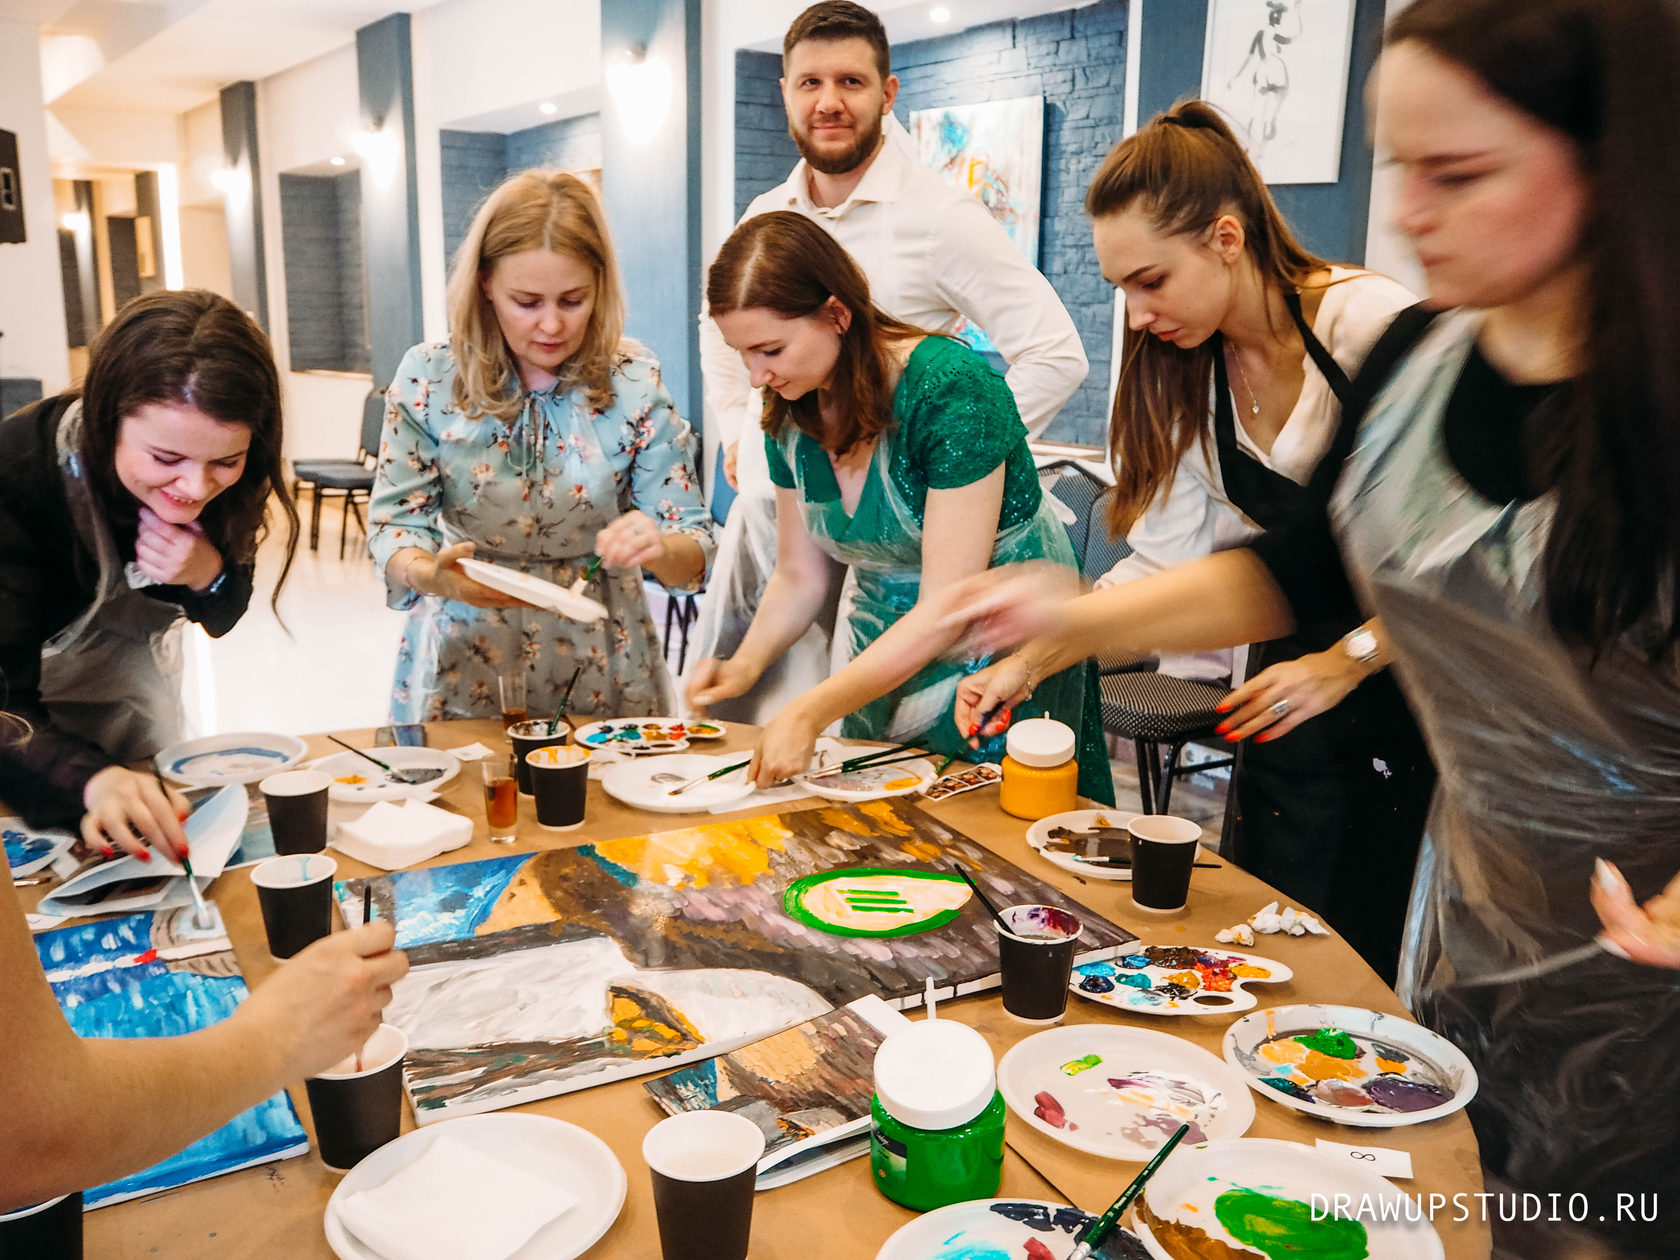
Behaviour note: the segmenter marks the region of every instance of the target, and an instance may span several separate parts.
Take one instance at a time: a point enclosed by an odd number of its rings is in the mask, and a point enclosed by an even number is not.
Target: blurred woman
[[[499,714],[497,675],[524,670],[532,713],[553,713],[574,670],[582,666],[570,709],[607,718],[672,713],[675,700],[642,585],[645,572],[675,592],[699,588],[712,552],[710,519],[700,494],[692,429],[677,413],[652,355],[625,337],[622,289],[602,207],[590,186],[571,174],[531,171],[513,176],[489,195],[458,251],[449,286],[452,339],[411,348],[393,379],[370,513],[370,546],[394,607],[410,610],[397,662],[392,720],[414,722]],[[538,609],[470,579],[456,562],[471,555],[569,588],[586,577],[583,593],[607,607],[605,620],[583,621]]]

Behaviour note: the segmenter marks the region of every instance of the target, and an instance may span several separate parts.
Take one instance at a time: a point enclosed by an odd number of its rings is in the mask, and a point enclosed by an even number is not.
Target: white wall
[[[258,138],[262,188],[270,334],[282,373],[286,422],[286,454],[291,458],[352,457],[356,451],[363,401],[371,380],[363,374],[291,372],[278,175],[350,152],[350,138],[361,124],[355,48],[353,43],[263,80],[257,84]]]
[[[48,154],[37,28],[0,19],[0,126],[17,134],[28,241],[21,244],[0,244],[0,333],[0,375],[40,378],[48,395],[60,391],[70,382],[53,186]]]
[[[182,256],[182,282],[185,287],[208,289],[232,300],[233,294],[230,254],[225,213],[220,206],[184,206],[180,209]]]
[[[177,115],[156,113],[55,108],[47,111],[50,158],[63,172],[65,165],[113,166],[131,169],[152,169],[177,162],[180,149],[180,121]]]

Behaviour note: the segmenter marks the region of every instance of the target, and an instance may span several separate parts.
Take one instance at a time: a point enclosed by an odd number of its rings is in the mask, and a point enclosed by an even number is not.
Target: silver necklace
[[[1235,347],[1230,346],[1230,359],[1236,369],[1244,389],[1250,396],[1250,411],[1252,417],[1258,418],[1260,411],[1260,402],[1248,381],[1244,370],[1240,361],[1240,357]]]

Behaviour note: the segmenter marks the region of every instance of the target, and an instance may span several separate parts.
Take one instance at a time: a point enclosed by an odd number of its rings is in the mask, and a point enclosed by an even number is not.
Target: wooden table
[[[87,1254],[105,1260],[332,1257],[321,1226],[327,1200],[340,1180],[312,1153],[90,1213],[86,1220]],[[1242,920],[1276,896],[1266,885],[1232,866],[1196,871],[1188,910],[1166,916],[1135,910],[1126,884],[1084,880],[1034,856],[1025,840],[1026,824],[1000,812],[996,789],[985,788],[927,807],[931,813],[1138,935],[1145,944],[1211,945],[1216,930]],[[751,1253],[753,1260],[870,1260],[888,1235],[915,1216],[875,1191],[865,1158],[757,1196]],[[664,1115],[635,1079],[596,1087],[518,1108],[579,1124],[607,1142],[627,1171],[628,1195],[621,1216],[587,1256],[648,1260],[660,1255],[650,1185],[639,1151],[644,1133]],[[1388,1130],[1353,1130],[1329,1124],[1257,1097],[1257,1118],[1248,1135],[1313,1143],[1317,1138],[1409,1150],[1415,1177],[1401,1186],[1416,1197],[1473,1195],[1483,1189],[1477,1145],[1463,1112],[1429,1124]],[[439,801],[476,821],[473,842],[426,865],[442,865],[657,831],[714,819],[712,815],[651,815],[619,805],[592,782],[587,822],[561,841],[536,827],[530,798],[521,798],[520,838],[508,846],[488,842],[476,767],[469,762]],[[1041,1134],[1011,1114],[1001,1196],[1064,1201],[1100,1213],[1139,1167],[1077,1152]],[[1321,1000],[1405,1014],[1396,997],[1339,937],[1263,937],[1258,950],[1294,968],[1293,982],[1265,986],[1262,1001],[1272,1005]],[[276,964],[268,953],[248,869],[221,876],[212,890],[249,984],[259,986]],[[1219,1055],[1226,1017],[1140,1020],[1070,997],[1066,1023],[1126,1022],[1172,1032]],[[968,1023],[983,1033],[999,1055],[1036,1029],[1010,1019],[994,993],[940,1003],[940,1016]],[[1458,1222],[1451,1207],[1435,1217],[1450,1260],[1482,1260],[1491,1253],[1490,1234],[1469,1198],[1471,1220]],[[429,732],[433,747],[454,747],[475,741],[505,747],[499,722],[434,723]],[[750,748],[753,728],[737,727],[709,752]],[[334,851],[341,878],[380,873]],[[290,1093],[313,1139],[308,1103],[300,1083]],[[322,735],[308,740],[314,756],[337,751]],[[371,731],[338,733],[363,747],[371,745]],[[19,889],[31,908],[41,889]]]

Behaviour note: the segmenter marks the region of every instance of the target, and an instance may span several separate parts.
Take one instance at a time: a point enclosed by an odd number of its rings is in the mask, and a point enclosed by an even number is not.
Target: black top
[[[1453,468],[1477,494],[1492,503],[1527,502],[1545,490],[1533,456],[1550,440],[1557,408],[1549,404],[1562,397],[1562,384],[1529,385],[1510,382],[1473,345],[1441,419],[1443,444]],[[1257,538],[1251,545],[1276,580],[1299,620],[1342,619],[1358,611],[1329,523],[1328,503],[1348,448],[1344,445],[1322,461],[1310,483],[1312,510],[1299,513],[1285,525]],[[1349,433],[1362,418],[1362,412],[1343,417]]]
[[[72,396],[58,395],[25,408],[0,421],[0,711],[25,719],[33,730],[26,738],[18,723],[0,720],[0,799],[33,826],[73,825],[83,813],[82,795],[89,777],[114,762],[99,747],[54,728],[39,695],[42,646],[85,611],[98,591],[98,563],[74,525],[56,453],[56,432]],[[145,595],[177,606],[215,638],[227,633],[243,615],[252,593],[252,565],[226,565],[226,579],[214,593],[199,595],[183,585],[145,587]],[[133,535],[115,540],[125,559],[132,557]]]

